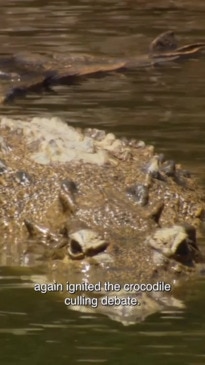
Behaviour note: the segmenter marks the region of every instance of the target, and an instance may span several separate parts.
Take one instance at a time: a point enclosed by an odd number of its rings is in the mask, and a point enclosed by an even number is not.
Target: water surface
[[[87,363],[134,364],[138,361],[147,364],[181,364],[200,365],[205,363],[205,317],[204,313],[205,283],[202,278],[193,283],[185,290],[181,290],[181,295],[185,300],[187,308],[180,311],[155,314],[148,318],[142,323],[129,327],[125,327],[100,315],[91,315],[68,311],[60,298],[54,295],[38,295],[32,291],[28,273],[23,274],[11,268],[1,268],[0,273],[0,339],[1,345],[0,358],[1,364],[48,364]],[[0,106],[0,114],[18,117],[24,116],[60,116],[69,124],[76,126],[103,128],[120,136],[135,137],[155,145],[159,151],[166,152],[167,156],[182,162],[204,181],[205,145],[205,105],[204,101],[205,57],[177,64],[171,64],[161,67],[130,71],[125,74],[114,73],[103,78],[86,80],[76,85],[55,87],[53,93],[46,92],[41,95],[33,94],[17,100],[11,105]],[[204,18],[205,4],[201,1],[170,1],[104,0],[95,2],[91,0],[60,1],[11,0],[7,2],[0,0],[0,31],[1,53],[19,52],[23,50],[47,53],[86,53],[97,56],[126,57],[146,53],[150,41],[161,32],[171,28],[178,34],[182,43],[205,41],[205,29]]]

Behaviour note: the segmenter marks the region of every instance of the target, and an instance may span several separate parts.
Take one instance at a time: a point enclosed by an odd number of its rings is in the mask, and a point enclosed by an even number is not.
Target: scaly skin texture
[[[52,163],[48,165],[42,165],[32,160],[35,142],[28,144],[20,129],[11,132],[9,128],[4,128],[0,131],[6,145],[2,149],[0,157],[5,166],[0,179],[1,187],[1,228],[5,235],[17,235],[21,238],[26,238],[28,234],[24,220],[43,225],[55,233],[61,231],[65,224],[68,231],[73,230],[82,225],[97,231],[108,241],[111,235],[114,242],[116,235],[117,240],[128,241],[137,235],[151,232],[157,228],[171,226],[175,224],[185,223],[198,226],[204,214],[203,192],[196,184],[193,178],[179,166],[170,164],[159,155],[155,155],[152,146],[141,145],[136,142],[114,140],[122,145],[115,151],[109,151],[105,163],[100,166],[79,161],[73,161],[65,163]],[[96,147],[103,151],[103,142],[107,139],[106,135],[100,141],[96,139]],[[140,187],[144,191],[137,196],[136,191]],[[86,131],[86,135],[92,135],[93,131]],[[32,130],[32,123],[28,126]],[[85,133],[79,132],[82,137]],[[22,172],[28,174],[23,176]]]
[[[1,133],[10,149],[7,153],[1,152],[1,156],[7,169],[1,176],[1,216],[12,225],[12,221],[20,227],[24,219],[30,219],[47,224],[56,229],[64,216],[69,215],[73,212],[65,212],[60,202],[59,195],[61,191],[66,195],[61,186],[63,181],[73,181],[76,185],[76,192],[74,192],[74,215],[91,227],[110,231],[110,225],[113,229],[128,228],[134,231],[146,231],[155,227],[171,225],[177,222],[198,223],[203,212],[202,190],[196,186],[193,178],[186,177],[186,173],[178,167],[174,177],[170,177],[161,172],[161,178],[152,178],[149,173],[147,165],[153,160],[153,150],[149,147],[125,147],[129,155],[124,160],[117,159],[114,154],[110,154],[114,159],[102,166],[74,162],[61,164],[53,164],[45,166],[36,163],[29,158],[30,152],[23,138],[6,130],[2,130]],[[148,204],[142,206],[136,202],[136,198],[128,191],[138,184],[148,186],[149,194]],[[20,171],[26,172],[30,177],[29,181],[21,184],[16,174]],[[59,213],[59,219],[55,220]]]
[[[106,134],[101,131],[89,129],[84,131],[71,129],[58,120],[33,120],[25,122],[1,119],[0,124],[1,137],[0,142],[0,225],[1,229],[0,248],[0,261],[2,265],[36,265],[36,258],[46,266],[49,279],[63,283],[88,281],[92,283],[108,281],[115,283],[153,283],[157,281],[175,283],[194,275],[197,271],[197,262],[204,260],[197,246],[195,234],[204,218],[204,193],[193,177],[172,161],[166,161],[162,155],[155,154],[154,148],[141,142],[116,139],[112,134]],[[138,293],[143,303],[142,313],[128,306],[123,311],[99,306],[97,311],[126,324],[141,320],[151,313],[172,306],[180,307],[180,303],[171,296],[164,298],[164,294]],[[58,162],[70,156],[74,145],[79,154],[75,154],[71,162]],[[68,134],[74,136],[66,142],[66,148],[64,139]],[[83,142],[88,152],[81,152]],[[52,123],[59,128],[52,131]],[[87,307],[83,310],[93,311]],[[74,307],[80,310],[84,307]],[[45,123],[46,129],[42,130]]]

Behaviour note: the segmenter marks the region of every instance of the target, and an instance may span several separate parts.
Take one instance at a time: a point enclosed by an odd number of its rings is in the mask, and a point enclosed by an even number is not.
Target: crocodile
[[[48,54],[35,54],[24,52],[14,54],[2,55],[0,59],[0,99],[1,103],[7,102],[12,100],[19,95],[24,95],[30,92],[39,92],[45,90],[51,90],[53,85],[60,84],[71,84],[89,77],[93,77],[119,71],[123,72],[130,69],[141,68],[146,68],[194,57],[202,53],[205,47],[205,42],[201,42],[190,44],[180,47],[173,31],[167,31],[156,37],[151,43],[149,47],[149,52],[145,55],[133,57],[129,59],[125,58],[117,59],[112,59],[104,57],[97,57],[89,55],[70,55]]]
[[[165,308],[182,307],[182,303],[170,293],[161,292],[125,291],[127,284],[152,285],[161,282],[175,286],[193,277],[200,271],[203,264],[203,255],[198,246],[197,239],[204,220],[204,191],[197,183],[192,175],[172,160],[167,160],[163,154],[156,154],[154,147],[134,139],[118,138],[113,134],[101,130],[88,128],[84,130],[69,126],[58,118],[33,118],[29,120],[18,120],[0,117],[0,225],[1,229],[0,248],[0,265],[30,266],[41,265],[47,268],[47,280],[65,283],[89,282],[94,284],[107,282],[119,284],[121,291],[107,293],[103,286],[100,295],[107,300],[115,300],[116,295],[124,300],[138,300],[143,303],[140,308],[128,305],[115,307],[99,305],[95,310],[125,324],[133,323],[144,318],[151,313]],[[73,309],[93,311],[92,306],[73,305]]]

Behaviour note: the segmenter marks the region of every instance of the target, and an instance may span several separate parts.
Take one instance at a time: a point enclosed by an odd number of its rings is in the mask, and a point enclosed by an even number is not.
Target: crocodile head
[[[0,259],[2,264],[14,263],[33,265],[29,260],[29,249],[34,251],[38,245],[37,258],[41,256],[47,277],[50,272],[47,265],[51,264],[58,275],[55,280],[64,283],[70,281],[79,283],[85,281],[92,283],[98,281],[116,283],[151,283],[162,280],[171,283],[177,277],[182,277],[179,272],[185,272],[187,277],[195,269],[195,263],[200,256],[195,237],[195,229],[187,224],[200,224],[203,218],[204,206],[204,192],[195,183],[194,179],[173,162],[165,161],[163,157],[154,153],[153,147],[133,140],[117,139],[114,135],[91,129],[84,131],[69,127],[60,120],[34,119],[29,122],[1,118],[0,159],[1,189],[0,222],[1,234],[0,245]],[[154,297],[150,298],[140,296],[147,313],[155,309],[154,303],[158,302],[157,308],[163,308],[164,299]],[[103,152],[103,159],[98,153]]]
[[[177,40],[173,31],[167,31],[163,33],[162,33],[153,40],[150,45],[149,50],[152,54],[156,53],[160,53],[173,51],[177,49],[178,47],[178,40]]]
[[[183,46],[179,46],[178,41],[173,31],[167,31],[163,33],[162,33],[153,40],[150,45],[149,50],[150,55],[153,60],[155,60],[155,63],[161,62],[174,61],[182,59],[191,57],[203,51],[205,47],[205,43],[201,42],[190,44]]]

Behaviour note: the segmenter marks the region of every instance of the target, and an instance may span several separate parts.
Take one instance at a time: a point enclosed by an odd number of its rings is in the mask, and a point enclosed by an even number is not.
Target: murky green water
[[[142,323],[129,327],[125,327],[102,316],[97,316],[68,311],[59,297],[52,295],[39,295],[33,292],[29,278],[16,273],[14,269],[2,268],[0,272],[0,360],[2,364],[50,364],[87,363],[134,364],[140,362],[147,364],[182,364],[199,365],[205,363],[205,316],[204,312],[205,290],[205,282],[201,279],[193,284],[180,295],[185,298],[187,308],[178,312],[156,314],[148,318]],[[104,128],[119,135],[134,136],[156,145],[158,149],[185,165],[205,180],[204,164],[205,160],[205,91],[204,87],[205,71],[205,57],[197,60],[190,60],[185,63],[144,70],[137,70],[124,74],[114,74],[98,79],[89,79],[78,85],[56,87],[54,92],[41,95],[30,95],[25,99],[16,100],[14,104],[0,107],[0,114],[15,116],[44,116],[56,115],[65,119],[69,124]],[[205,4],[201,1],[157,1],[117,0],[30,1],[11,0],[7,2],[0,0],[0,30],[1,54],[25,50],[62,53],[84,53],[117,57],[139,55],[146,51],[150,41],[160,32],[171,29],[178,33],[183,43],[205,40],[205,27],[204,18]]]
[[[0,336],[1,348],[0,359],[3,364],[51,364],[83,363],[92,364],[104,363],[115,364],[134,364],[141,362],[148,364],[164,364],[165,360],[167,364],[204,364],[205,356],[204,350],[205,322],[204,306],[205,294],[205,283],[199,280],[185,295],[187,306],[186,310],[175,312],[164,312],[152,316],[144,322],[129,327],[125,327],[102,316],[97,316],[67,311],[61,299],[57,299],[51,295],[36,294],[32,289],[28,289],[29,281],[24,275],[20,284],[20,277],[8,276],[8,271],[4,270],[0,272],[5,276],[1,281],[0,314]]]

